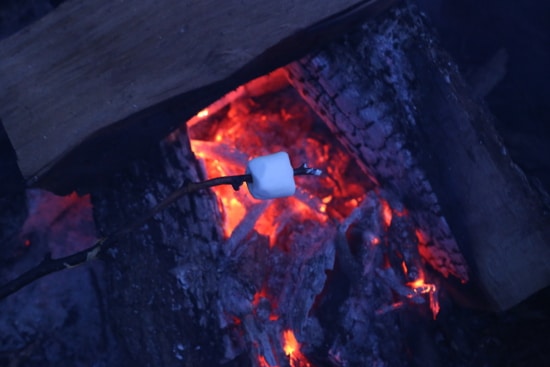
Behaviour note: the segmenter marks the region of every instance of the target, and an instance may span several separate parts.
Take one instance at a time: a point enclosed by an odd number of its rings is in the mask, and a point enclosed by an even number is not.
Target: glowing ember
[[[388,227],[390,226],[392,221],[393,215],[392,210],[389,204],[386,200],[382,199],[381,198],[380,204],[381,202],[382,213],[384,224]]]
[[[428,238],[426,234],[419,229],[416,229],[415,233],[418,241],[420,245],[426,245],[428,242]]]
[[[198,113],[187,125],[193,151],[204,167],[208,178],[244,174],[248,161],[252,158],[283,151],[288,152],[293,168],[305,163],[324,172],[320,177],[295,177],[296,189],[294,196],[269,200],[255,200],[246,189],[235,191],[229,186],[214,187],[229,249],[239,243],[262,236],[260,243],[269,243],[269,257],[273,256],[274,264],[283,264],[282,259],[293,256],[299,245],[314,253],[317,239],[300,240],[306,236],[313,237],[322,228],[344,222],[357,224],[357,228],[350,227],[349,238],[361,238],[361,244],[351,247],[353,252],[371,251],[363,271],[364,275],[381,259],[382,263],[376,266],[386,270],[376,274],[395,274],[385,279],[400,299],[391,296],[385,303],[373,307],[372,312],[383,314],[413,304],[419,304],[427,297],[435,319],[439,311],[436,285],[427,282],[421,270],[416,280],[406,283],[396,274],[414,277],[409,271],[409,266],[417,267],[410,252],[405,254],[396,250],[392,239],[390,227],[398,229],[408,221],[409,211],[398,202],[392,207],[366,173],[362,171],[326,127],[301,99],[292,88],[281,89],[275,94],[260,94],[261,84],[255,81],[255,95],[245,94],[246,86],[239,88],[208,108]],[[291,367],[312,366],[300,350],[301,346],[291,329],[281,332],[281,325],[300,326],[289,320],[287,314],[290,296],[281,290],[278,278],[266,280],[250,301],[252,308],[251,319],[236,319],[233,324],[243,326],[247,334],[266,333],[264,337],[255,337],[251,342],[257,350],[254,357],[260,367],[275,367],[288,364],[280,360],[282,355],[276,338],[282,338],[280,346],[288,357]],[[372,207],[373,220],[363,222],[374,228],[361,228],[361,213]],[[421,230],[416,230],[420,254],[425,249],[429,239]],[[262,323],[262,328],[250,327],[252,320]],[[388,246],[376,247],[382,242]],[[395,272],[394,266],[403,270]],[[368,250],[359,247],[366,245]]]
[[[209,113],[208,109],[204,109],[197,113],[196,117],[199,118],[204,118],[208,116],[209,114]]]
[[[283,334],[284,342],[284,346],[283,348],[286,355],[292,357],[295,352],[299,351],[300,346],[292,330],[286,330]]]
[[[408,274],[408,269],[407,265],[405,261],[402,261],[402,269],[404,274]]]
[[[252,302],[252,304],[256,307],[259,305],[260,301],[263,298],[268,298],[267,291],[265,288],[262,288],[261,290],[255,293]]]
[[[283,335],[284,344],[283,349],[285,353],[289,358],[291,367],[307,367],[311,366],[305,357],[300,351],[300,345],[297,340],[292,330],[284,330]]]
[[[268,363],[265,358],[265,357],[260,355],[259,357],[258,355],[258,362],[260,367],[276,367],[278,366],[273,366]]]
[[[412,289],[415,295],[419,295],[428,294],[430,303],[430,308],[432,312],[434,319],[436,318],[438,313],[439,313],[440,309],[439,303],[437,297],[437,288],[435,284],[425,283],[424,273],[420,272],[419,278],[412,282],[405,284]],[[413,296],[411,294],[411,299]]]
[[[327,175],[311,178],[296,177],[297,191],[293,197],[277,199],[263,205],[244,190],[236,192],[229,186],[213,187],[224,222],[224,233],[227,238],[231,237],[236,227],[243,223],[250,223],[256,232],[269,237],[270,247],[278,244],[277,234],[295,224],[311,219],[323,225],[330,218],[340,220],[348,216],[364,198],[366,191],[374,185],[351,159],[342,147],[336,143],[324,125],[301,99],[292,88],[287,88],[284,92],[253,99],[245,95],[229,101],[228,108],[213,108],[217,113],[210,112],[210,108],[201,111],[192,122],[189,128],[192,148],[198,158],[203,160],[208,178],[243,174],[248,161],[253,157],[263,156],[278,151],[287,151],[295,168],[302,163],[323,170]],[[262,214],[250,219],[248,215],[253,208],[264,208]]]

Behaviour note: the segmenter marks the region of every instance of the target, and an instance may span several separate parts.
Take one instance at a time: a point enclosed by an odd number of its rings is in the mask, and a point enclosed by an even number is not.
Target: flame
[[[299,352],[300,345],[297,340],[292,330],[285,330],[283,333],[284,342],[284,346],[283,349],[286,355],[291,357],[292,358],[295,353],[295,352]]]
[[[403,274],[407,275],[408,273],[408,269],[407,265],[405,261],[402,261],[401,265],[402,265]]]
[[[390,226],[392,221],[393,215],[392,210],[388,202],[385,200],[381,198],[380,201],[382,212],[382,217],[384,221],[385,226],[388,227]]]
[[[269,238],[270,248],[278,245],[278,234],[288,230],[295,223],[311,220],[323,224],[331,218],[340,220],[348,216],[364,198],[371,181],[357,166],[342,146],[335,142],[330,133],[314,116],[305,103],[297,96],[270,97],[280,100],[260,106],[256,98],[243,94],[238,97],[227,95],[226,108],[221,108],[223,103],[219,101],[201,111],[187,123],[192,148],[197,158],[202,160],[208,178],[244,174],[248,159],[279,151],[287,151],[295,165],[306,163],[310,166],[321,169],[326,175],[313,178],[296,178],[297,192],[294,197],[274,200],[262,207],[263,213],[251,222],[246,220],[253,207],[260,207],[263,203],[251,197],[244,188],[237,193],[230,186],[219,186],[213,188],[223,220],[224,237],[229,238],[238,225],[246,221],[257,232]],[[256,96],[262,87],[260,79],[253,81]]]
[[[205,109],[201,110],[201,111],[197,113],[196,117],[199,118],[204,118],[208,116],[209,115],[209,111],[208,109]]]
[[[283,332],[283,339],[284,343],[283,348],[284,352],[289,358],[291,367],[311,367],[311,365],[305,357],[300,351],[300,344],[297,340],[292,330],[288,329]]]
[[[420,271],[419,276],[415,281],[409,282],[405,284],[412,289],[414,294],[409,296],[410,299],[416,295],[422,295],[427,294],[429,298],[430,304],[430,308],[432,313],[435,320],[440,310],[439,302],[437,296],[437,288],[435,284],[427,283],[426,284],[424,275],[422,271]]]

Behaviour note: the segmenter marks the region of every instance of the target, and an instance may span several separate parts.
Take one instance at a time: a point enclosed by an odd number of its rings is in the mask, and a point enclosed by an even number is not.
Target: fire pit
[[[385,331],[381,336],[374,325],[396,331],[400,330],[393,311],[413,306],[419,304],[432,309],[434,319],[439,311],[436,285],[425,283],[425,272],[418,250],[418,231],[402,203],[392,209],[384,192],[337,141],[327,127],[287,82],[285,70],[279,70],[238,89],[213,106],[202,111],[187,124],[193,150],[204,162],[209,177],[241,174],[249,158],[286,148],[295,163],[306,162],[326,172],[324,176],[298,179],[297,193],[293,197],[268,202],[253,200],[247,192],[235,192],[228,186],[214,188],[224,223],[224,254],[240,265],[236,274],[224,274],[252,287],[248,293],[224,294],[220,314],[225,328],[233,330],[226,354],[228,359],[247,350],[252,350],[255,365],[264,366],[285,365],[289,361],[292,366],[314,365],[305,355],[312,354],[323,363],[381,363],[400,351],[378,347],[391,332]],[[343,289],[335,288],[332,282],[338,280],[346,283]],[[360,346],[364,343],[371,344],[375,349]],[[333,318],[327,317],[327,312],[336,314]],[[243,311],[243,302],[249,304]]]
[[[536,214],[545,205],[536,192],[527,189],[489,123],[491,119],[483,107],[471,102],[453,63],[440,49],[415,7],[402,3],[380,18],[360,24],[345,35],[290,64],[244,84],[203,109],[156,145],[147,146],[129,162],[85,186],[86,195],[71,194],[60,199],[41,191],[27,197],[39,207],[55,208],[54,219],[40,221],[41,213],[29,216],[12,259],[27,259],[2,274],[5,314],[16,315],[26,299],[37,294],[41,285],[59,284],[58,294],[74,294],[81,302],[59,301],[72,310],[44,327],[60,330],[39,336],[27,331],[38,305],[20,317],[20,325],[6,325],[1,360],[29,366],[47,360],[58,365],[74,357],[85,341],[50,343],[73,325],[89,330],[94,350],[81,358],[83,365],[94,359],[108,365],[178,366],[402,366],[490,364],[495,358],[496,316],[456,305],[508,309],[547,283],[546,266],[536,258],[549,252],[543,245],[548,232],[545,217]],[[290,183],[275,194],[224,185],[191,192],[181,189],[212,178],[243,175],[251,159],[262,157],[269,163],[283,157],[286,171],[304,164],[324,172],[319,176],[295,176],[295,193],[285,198],[258,199],[254,197],[288,196],[294,189]],[[58,243],[41,246],[39,222],[45,227],[66,223],[64,217],[83,223],[82,236],[70,241],[48,233]],[[148,111],[136,119],[148,126],[135,126],[138,136],[158,123],[167,127],[166,116]],[[13,296],[19,289],[49,272],[87,264],[53,276],[57,283],[42,278]],[[43,345],[66,349],[49,359],[39,350]],[[532,250],[531,261],[510,261],[511,256],[527,249]],[[515,210],[513,215],[496,200],[504,191]],[[90,246],[91,206],[99,240]],[[67,287],[61,274],[79,274],[73,282],[87,284]],[[505,274],[494,273],[509,263],[514,282]],[[518,241],[518,232],[526,242],[517,250],[509,245]],[[520,272],[527,264],[534,264],[530,276]],[[507,228],[506,234],[491,225],[497,221]],[[207,100],[200,92],[189,103]],[[163,104],[173,115],[175,101]],[[515,225],[516,213],[522,213],[525,219]],[[471,296],[470,289],[476,287],[484,293]],[[32,268],[15,287],[24,269]],[[44,302],[45,308],[55,308],[57,304]],[[489,329],[488,336],[473,333]]]

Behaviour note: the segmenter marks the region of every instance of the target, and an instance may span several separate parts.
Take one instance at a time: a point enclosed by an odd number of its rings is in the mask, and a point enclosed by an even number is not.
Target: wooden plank
[[[20,168],[26,179],[38,178],[85,139],[124,119],[170,98],[203,88],[224,80],[255,60],[270,64],[265,52],[301,31],[333,15],[370,3],[366,1],[343,0],[320,3],[314,0],[294,1],[218,1],[206,0],[186,2],[175,0],[149,1],[73,0],[66,3],[36,23],[0,43],[0,116],[17,154]],[[306,46],[294,40],[293,49]],[[130,125],[127,120],[123,130]]]

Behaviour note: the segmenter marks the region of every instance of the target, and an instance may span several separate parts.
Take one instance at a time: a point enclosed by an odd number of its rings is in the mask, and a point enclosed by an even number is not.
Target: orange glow
[[[425,283],[423,278],[418,279],[414,281],[406,283],[416,294],[424,294],[428,293],[435,292],[436,288],[435,284],[431,284]]]
[[[277,304],[271,300],[268,293],[266,288],[264,287],[259,291],[255,293],[252,302],[252,304],[255,308],[259,306],[261,299],[266,299],[268,300],[270,304],[272,309],[275,309],[277,306]],[[276,321],[280,318],[278,314],[272,312],[269,316],[269,320],[272,321]]]
[[[405,275],[408,274],[408,268],[405,262],[406,261],[402,261],[402,268],[403,272]]]
[[[399,217],[408,216],[409,214],[408,210],[405,208],[404,208],[400,210],[395,209],[394,211],[393,211],[395,215]]]
[[[415,232],[418,242],[422,245],[426,245],[428,242],[428,238],[426,234],[419,229],[416,229]]]
[[[435,320],[440,311],[440,306],[435,292],[431,292],[429,295],[430,304],[430,308],[432,312],[433,318]]]
[[[208,116],[209,114],[209,113],[208,109],[205,109],[201,110],[201,111],[197,113],[196,117],[199,118],[204,118]]]
[[[300,345],[295,336],[292,330],[288,329],[283,332],[283,337],[284,343],[283,348],[284,352],[289,358],[291,367],[311,367],[311,365],[300,351]]]
[[[269,238],[270,248],[278,245],[277,234],[290,230],[288,226],[308,220],[324,223],[330,218],[341,220],[349,215],[365,197],[365,192],[374,186],[366,174],[359,168],[341,145],[333,140],[329,130],[320,125],[304,102],[295,96],[287,94],[275,94],[260,105],[257,98],[263,89],[269,92],[269,80],[260,78],[254,81],[254,96],[242,93],[237,97],[228,95],[200,112],[187,124],[193,152],[197,158],[201,159],[208,178],[244,174],[248,159],[279,151],[288,151],[294,166],[305,163],[326,173],[319,177],[296,177],[297,192],[294,197],[273,200],[269,202],[256,200],[250,196],[245,184],[237,193],[229,186],[219,186],[212,189],[218,199],[218,204],[223,221],[224,236],[229,238],[237,226],[244,221],[246,225],[253,226],[255,231]],[[246,222],[252,208],[259,208],[254,212],[262,214]]]
[[[406,285],[412,289],[415,294],[410,296],[411,299],[415,295],[419,295],[428,294],[429,298],[430,308],[432,312],[434,319],[436,318],[440,310],[440,306],[437,297],[437,288],[435,284],[427,283],[425,281],[424,274],[420,271],[419,278],[412,282],[405,283]]]
[[[372,238],[370,242],[371,242],[372,245],[378,245],[380,242],[380,238],[376,236]]]
[[[297,340],[292,330],[287,330],[283,332],[284,343],[284,347],[283,348],[286,355],[292,357],[294,353],[298,351],[299,352],[300,345]]]
[[[392,219],[393,217],[392,210],[389,204],[386,200],[382,199],[380,199],[381,206],[382,210],[382,216],[385,224],[387,228],[391,225]]]
[[[266,360],[264,356],[260,355],[259,357],[258,355],[258,362],[260,367],[276,367],[278,366],[273,366],[269,364]]]
[[[261,289],[261,290],[255,293],[252,302],[252,304],[256,307],[258,306],[260,301],[262,298],[266,298],[268,297],[267,290],[264,288]]]
[[[232,318],[233,324],[238,325],[240,325],[242,322],[242,320],[236,316],[232,316]]]

